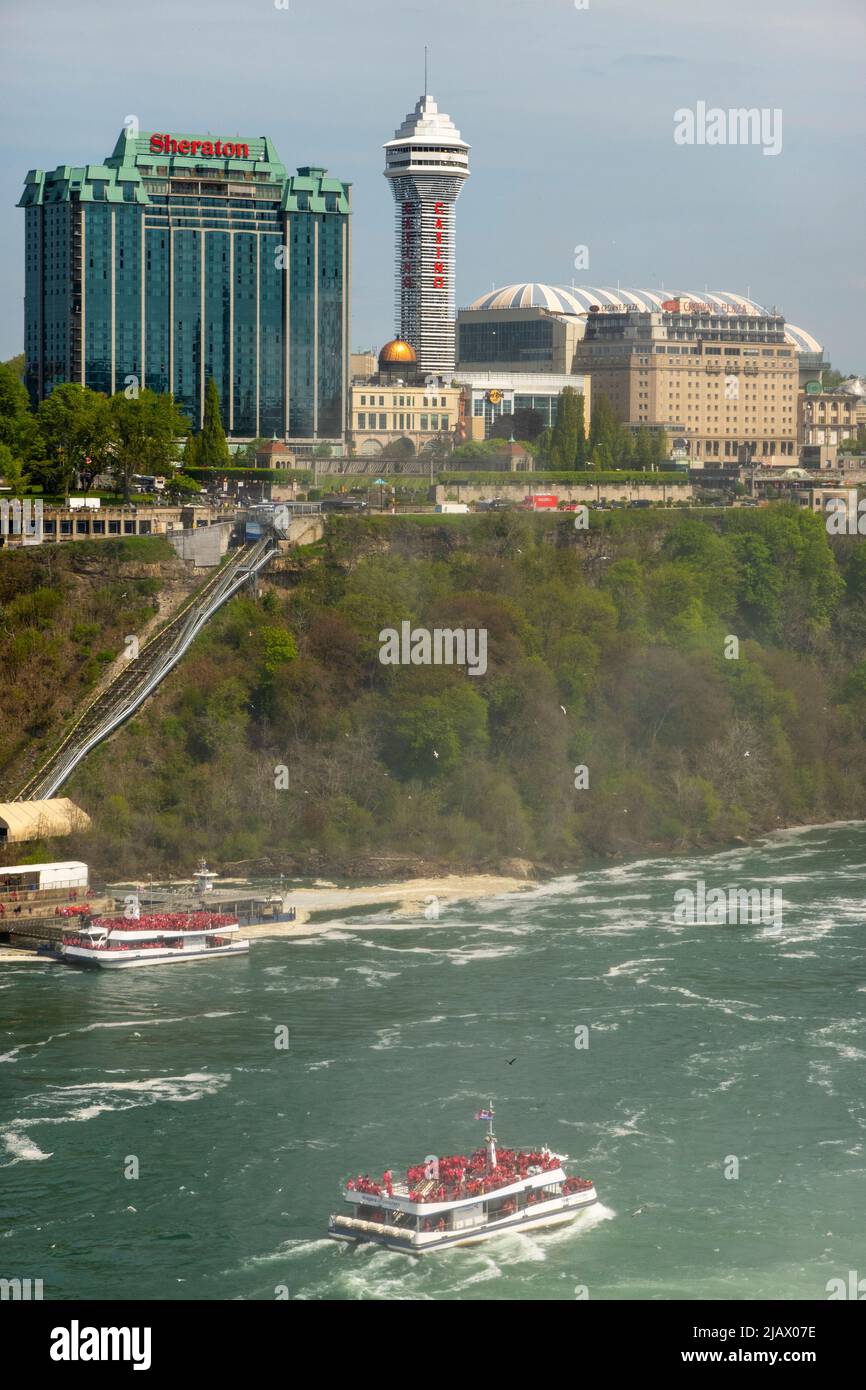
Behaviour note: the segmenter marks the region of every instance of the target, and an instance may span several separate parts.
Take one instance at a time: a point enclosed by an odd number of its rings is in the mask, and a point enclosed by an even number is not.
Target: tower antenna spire
[[[424,50],[424,95],[428,95],[428,47],[425,43]]]

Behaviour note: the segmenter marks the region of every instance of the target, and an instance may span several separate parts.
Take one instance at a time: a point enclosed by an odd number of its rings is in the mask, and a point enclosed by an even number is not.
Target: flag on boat
[[[489,1109],[483,1109],[476,1112],[475,1117],[476,1120],[491,1120],[494,1118],[493,1111]]]

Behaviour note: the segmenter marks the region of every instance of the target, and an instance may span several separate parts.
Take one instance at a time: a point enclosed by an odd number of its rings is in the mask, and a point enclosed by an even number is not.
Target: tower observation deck
[[[416,348],[419,372],[451,377],[455,368],[455,205],[465,179],[469,176],[469,148],[447,114],[440,112],[432,95],[424,94],[385,147],[386,157],[385,177],[390,181],[395,200],[396,335]]]

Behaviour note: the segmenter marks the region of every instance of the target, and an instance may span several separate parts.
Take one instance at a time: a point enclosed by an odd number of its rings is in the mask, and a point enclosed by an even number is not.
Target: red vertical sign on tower
[[[416,206],[412,201],[406,200],[402,206],[401,276],[402,288],[413,288],[414,282],[415,236],[416,230]]]
[[[445,205],[439,201],[434,207],[435,223],[434,221],[436,248],[436,257],[434,263],[434,269],[433,288],[445,288],[444,276],[445,270],[443,256],[443,233],[444,223],[441,215]]]

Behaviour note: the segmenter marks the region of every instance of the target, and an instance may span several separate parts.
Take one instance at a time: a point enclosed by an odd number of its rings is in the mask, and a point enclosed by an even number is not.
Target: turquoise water
[[[866,838],[863,825],[781,833],[752,846],[710,856],[648,859],[562,878],[523,894],[445,910],[438,924],[352,917],[315,938],[255,942],[248,959],[114,974],[19,963],[0,974],[0,1276],[43,1278],[46,1298],[205,1299],[330,1299],[573,1299],[583,1287],[592,1299],[825,1299],[827,1280],[865,1272]],[[474,1110],[495,1098],[499,1140],[510,1147],[549,1143],[595,1181],[601,1202],[565,1230],[497,1239],[419,1261],[397,1253],[330,1242],[323,1235],[341,1176],[419,1161],[431,1152],[465,1152],[482,1140]],[[783,925],[691,926],[673,922],[674,892],[699,878],[709,887],[775,885],[784,895]],[[589,1026],[589,1048],[574,1048],[576,1026]],[[291,1030],[288,1052],[273,1046],[280,1025]],[[139,1178],[123,1177],[134,1157]]]

